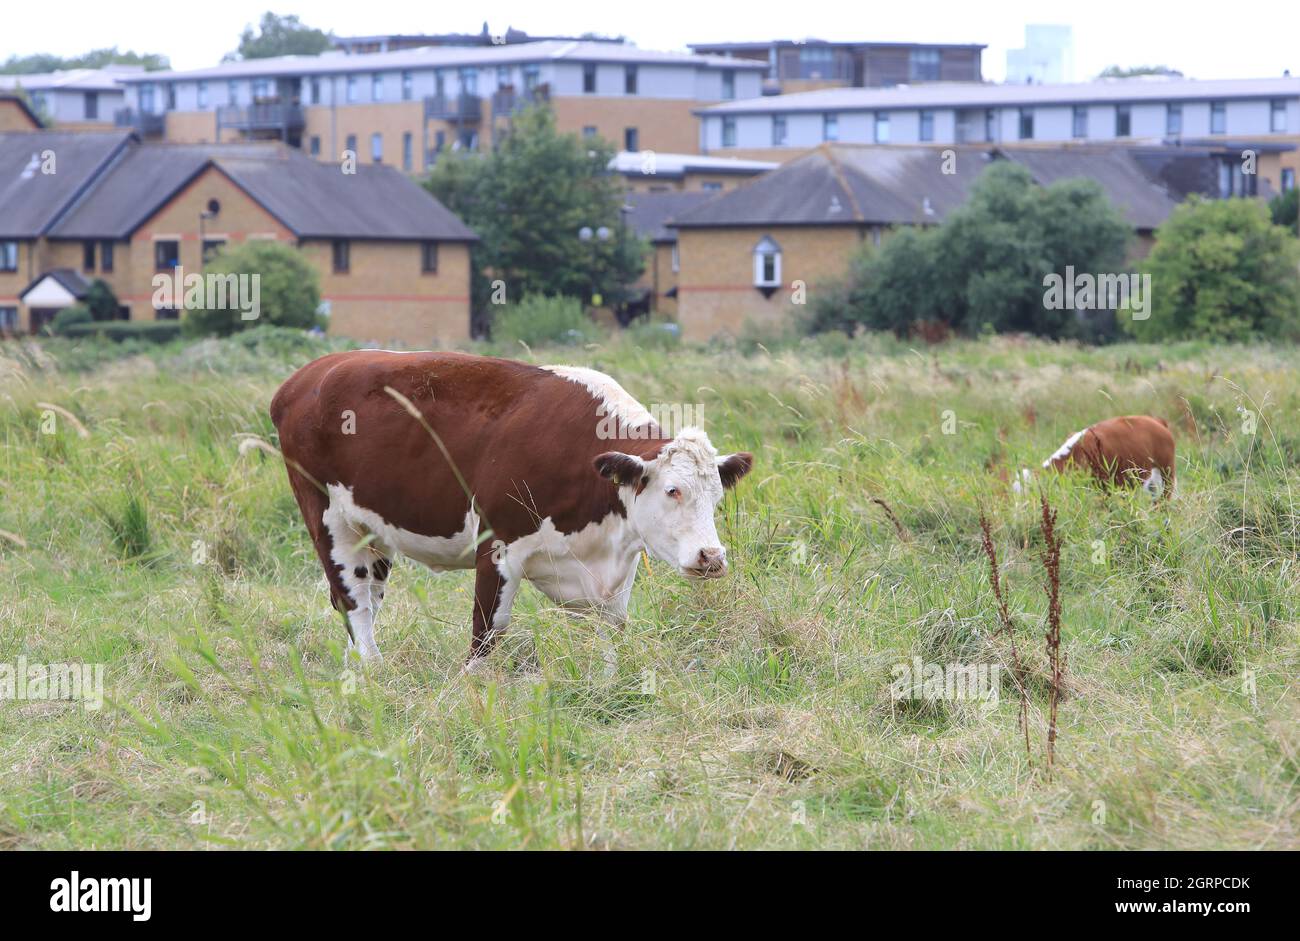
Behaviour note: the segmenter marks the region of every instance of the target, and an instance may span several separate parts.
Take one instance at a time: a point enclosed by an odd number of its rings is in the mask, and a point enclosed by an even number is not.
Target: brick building
[[[132,133],[29,132],[0,134],[0,330],[34,332],[84,292],[85,283],[102,278],[120,299],[122,320],[174,319],[178,311],[154,308],[153,276],[180,268],[200,273],[206,258],[226,244],[266,238],[297,246],[320,275],[323,307],[329,316],[329,332],[363,340],[423,347],[452,345],[470,337],[469,246],[477,236],[424,190],[390,167],[360,166],[354,175],[309,159],[282,144],[190,145],[143,143]]]

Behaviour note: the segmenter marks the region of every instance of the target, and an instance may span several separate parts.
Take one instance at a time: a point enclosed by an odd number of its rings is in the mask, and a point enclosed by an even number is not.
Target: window
[[[996,109],[985,109],[984,120],[985,140],[991,142],[997,140],[997,114]]]
[[[754,273],[754,286],[774,290],[781,285],[781,251],[779,245],[769,236],[764,236],[753,249]],[[769,297],[772,291],[767,291]]]
[[[169,83],[165,85],[166,110],[171,111],[176,109],[176,83]]]
[[[17,307],[9,306],[0,306],[0,332],[16,332],[18,327],[18,311]]]
[[[834,69],[834,50],[829,46],[824,45],[816,46],[805,46],[799,49],[799,78],[808,79],[820,79],[833,77]]]
[[[180,312],[178,308],[173,307],[171,308],[163,308],[155,309],[155,319],[161,321],[170,321],[179,320],[180,316]]]
[[[384,100],[383,79],[383,74],[376,73],[371,75],[371,100],[376,102]]]
[[[540,67],[537,65],[525,65],[522,70],[524,91],[530,92],[534,91],[540,83]]]
[[[139,103],[139,108],[142,113],[149,114],[154,113],[155,103],[155,89],[153,83],[142,83],[139,87],[138,97]]]
[[[108,239],[100,243],[100,266],[101,272],[108,273],[114,271],[114,243]]]
[[[638,92],[638,73],[637,66],[633,65],[626,65],[624,79],[624,92],[628,95],[636,95]]]
[[[355,134],[348,134],[345,140],[345,150],[353,155],[357,154],[357,138]]]
[[[875,143],[888,143],[890,138],[889,115],[885,112],[876,112],[874,123],[874,139]]]
[[[722,120],[722,147],[736,147],[736,126],[734,117],[724,117]]]
[[[1182,105],[1177,103],[1169,103],[1166,107],[1166,134],[1170,136],[1177,136],[1182,134]]]
[[[159,271],[166,271],[176,268],[179,264],[179,242],[175,240],[160,240],[154,242],[155,268]]]
[[[201,110],[208,108],[208,87],[206,81],[201,81],[197,83],[196,95],[197,99],[197,107]]]
[[[730,100],[736,98],[735,81],[735,70],[731,69],[726,69],[721,72],[722,90],[721,97],[725,100]]]
[[[357,80],[355,75],[349,75],[346,80],[346,102],[351,103],[356,103],[358,95]]]
[[[477,95],[478,83],[478,69],[474,68],[461,68],[458,73],[461,94],[471,96]]]
[[[827,113],[823,115],[823,141],[838,141],[838,114]]]
[[[238,105],[238,84],[234,81],[228,81],[227,86],[227,90],[228,104],[234,106]],[[145,110],[142,103],[141,109]]]
[[[1296,172],[1294,168],[1282,168],[1281,173],[1280,186],[1283,193],[1287,192],[1296,187]]]
[[[596,67],[594,63],[583,63],[583,92],[588,94],[595,93],[596,89]]]
[[[439,130],[435,132],[435,152],[441,152],[445,149],[446,143],[446,136],[444,130]]]
[[[1086,138],[1088,135],[1088,110],[1086,106],[1074,106],[1072,120],[1072,136],[1076,138]]]
[[[771,136],[771,140],[772,146],[784,146],[787,139],[787,119],[783,116],[778,115],[772,117]]]
[[[84,115],[86,120],[98,120],[98,96],[97,92],[84,92]]]
[[[310,81],[310,103],[314,105],[320,103],[321,97],[320,93],[321,87],[319,78],[312,78]]]
[[[1270,128],[1273,133],[1284,133],[1287,129],[1287,117],[1286,102],[1283,100],[1272,100],[1270,107]]]
[[[320,154],[321,140],[317,134],[310,137],[309,144],[309,151],[312,157],[319,157]]]
[[[403,71],[401,74],[401,96],[402,100],[411,100],[413,97],[413,74],[409,71]]]
[[[252,83],[252,96],[254,103],[263,100],[270,96],[270,87],[268,79],[255,79]]]
[[[332,244],[332,268],[334,273],[345,274],[349,272],[350,258],[350,243],[346,240],[334,240]]]
[[[13,272],[18,270],[18,241],[0,241],[0,272]]]
[[[83,243],[83,261],[82,266],[84,271],[89,272],[95,271],[96,242],[92,241],[87,241]]]
[[[919,120],[919,140],[922,142],[930,142],[934,140],[934,112],[929,110],[921,110]]]
[[[624,149],[628,151],[639,151],[639,138],[638,129],[634,127],[625,128],[624,139]]]
[[[1033,139],[1034,135],[1034,111],[1030,108],[1021,108],[1019,111],[1019,139],[1026,140]]]
[[[939,81],[941,73],[941,59],[940,52],[935,49],[918,49],[912,51],[910,55],[909,72],[910,81],[914,82],[931,81]]]
[[[413,168],[413,134],[410,132],[404,132],[402,140],[402,162],[403,170],[410,172]]]
[[[381,133],[376,132],[371,135],[370,144],[370,148],[371,160],[376,163],[381,163],[383,159],[383,138]]]
[[[445,97],[445,73],[441,70],[435,70],[434,76],[435,82],[435,97],[440,98]]]
[[[677,243],[673,243],[671,251],[671,270],[675,273],[680,271],[680,263],[679,246]]]
[[[717,181],[703,181],[701,184],[701,190],[708,192],[718,192],[722,191],[723,187],[722,183]]]
[[[1129,105],[1117,105],[1115,115],[1115,136],[1122,138],[1131,136],[1131,109]]]
[[[597,127],[588,125],[583,127],[582,134],[583,138],[588,139],[595,138],[597,135]]]
[[[427,274],[436,273],[438,269],[438,243],[431,241],[426,241],[421,244],[421,272]]]
[[[1210,133],[1218,135],[1226,133],[1226,105],[1222,102],[1216,102],[1211,105]]]
[[[205,264],[212,261],[222,249],[225,244],[225,239],[205,239],[202,244],[202,259]]]
[[[506,66],[498,66],[496,69],[496,85],[498,89],[511,85],[510,67]]]

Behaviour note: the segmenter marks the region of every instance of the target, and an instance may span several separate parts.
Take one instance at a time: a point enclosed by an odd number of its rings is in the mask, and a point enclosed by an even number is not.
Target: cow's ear
[[[637,484],[645,474],[646,465],[641,459],[633,455],[620,452],[605,452],[595,457],[593,463],[598,474],[620,486]]]
[[[745,452],[740,452],[717,459],[717,465],[723,488],[731,488],[753,468],[753,454]]]

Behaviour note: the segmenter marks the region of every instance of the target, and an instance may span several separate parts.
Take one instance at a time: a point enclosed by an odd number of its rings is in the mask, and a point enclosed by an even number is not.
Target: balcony
[[[305,124],[305,117],[302,107],[296,103],[273,102],[259,102],[245,107],[237,106],[221,106],[216,109],[216,117],[218,128],[231,128],[247,132],[270,131],[301,130]]]
[[[142,137],[160,137],[164,134],[165,120],[165,115],[142,112],[127,108],[117,110],[114,115],[114,121],[115,127],[133,130]]]
[[[501,115],[509,116],[534,105],[543,105],[549,102],[549,84],[544,84],[520,91],[516,91],[513,87],[505,86],[494,93],[492,100],[492,112],[494,116]]]
[[[468,123],[481,121],[482,112],[482,100],[475,96],[463,93],[455,96],[440,95],[424,97],[424,111],[426,119],[435,119]]]

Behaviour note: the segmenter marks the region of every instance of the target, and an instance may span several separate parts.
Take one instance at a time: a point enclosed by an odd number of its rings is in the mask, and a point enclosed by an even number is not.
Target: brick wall
[[[616,149],[623,149],[626,127],[638,128],[638,149],[664,152],[694,154],[699,152],[699,120],[692,112],[702,103],[688,99],[656,99],[650,98],[581,96],[552,98],[552,103],[559,132],[581,134],[585,127],[595,127],[597,134],[613,144]]]
[[[0,99],[0,132],[11,131],[34,130],[37,128],[22,107],[15,101],[11,99]]]
[[[796,314],[791,304],[791,283],[797,279],[807,283],[807,301],[811,302],[819,286],[845,275],[852,253],[858,249],[866,230],[855,226],[776,226],[768,228],[678,229],[680,263],[678,315],[686,339],[706,340],[720,333],[737,334],[748,320],[761,327],[778,327]],[[782,250],[782,286],[766,298],[753,284],[753,248],[765,235],[774,239]]]

